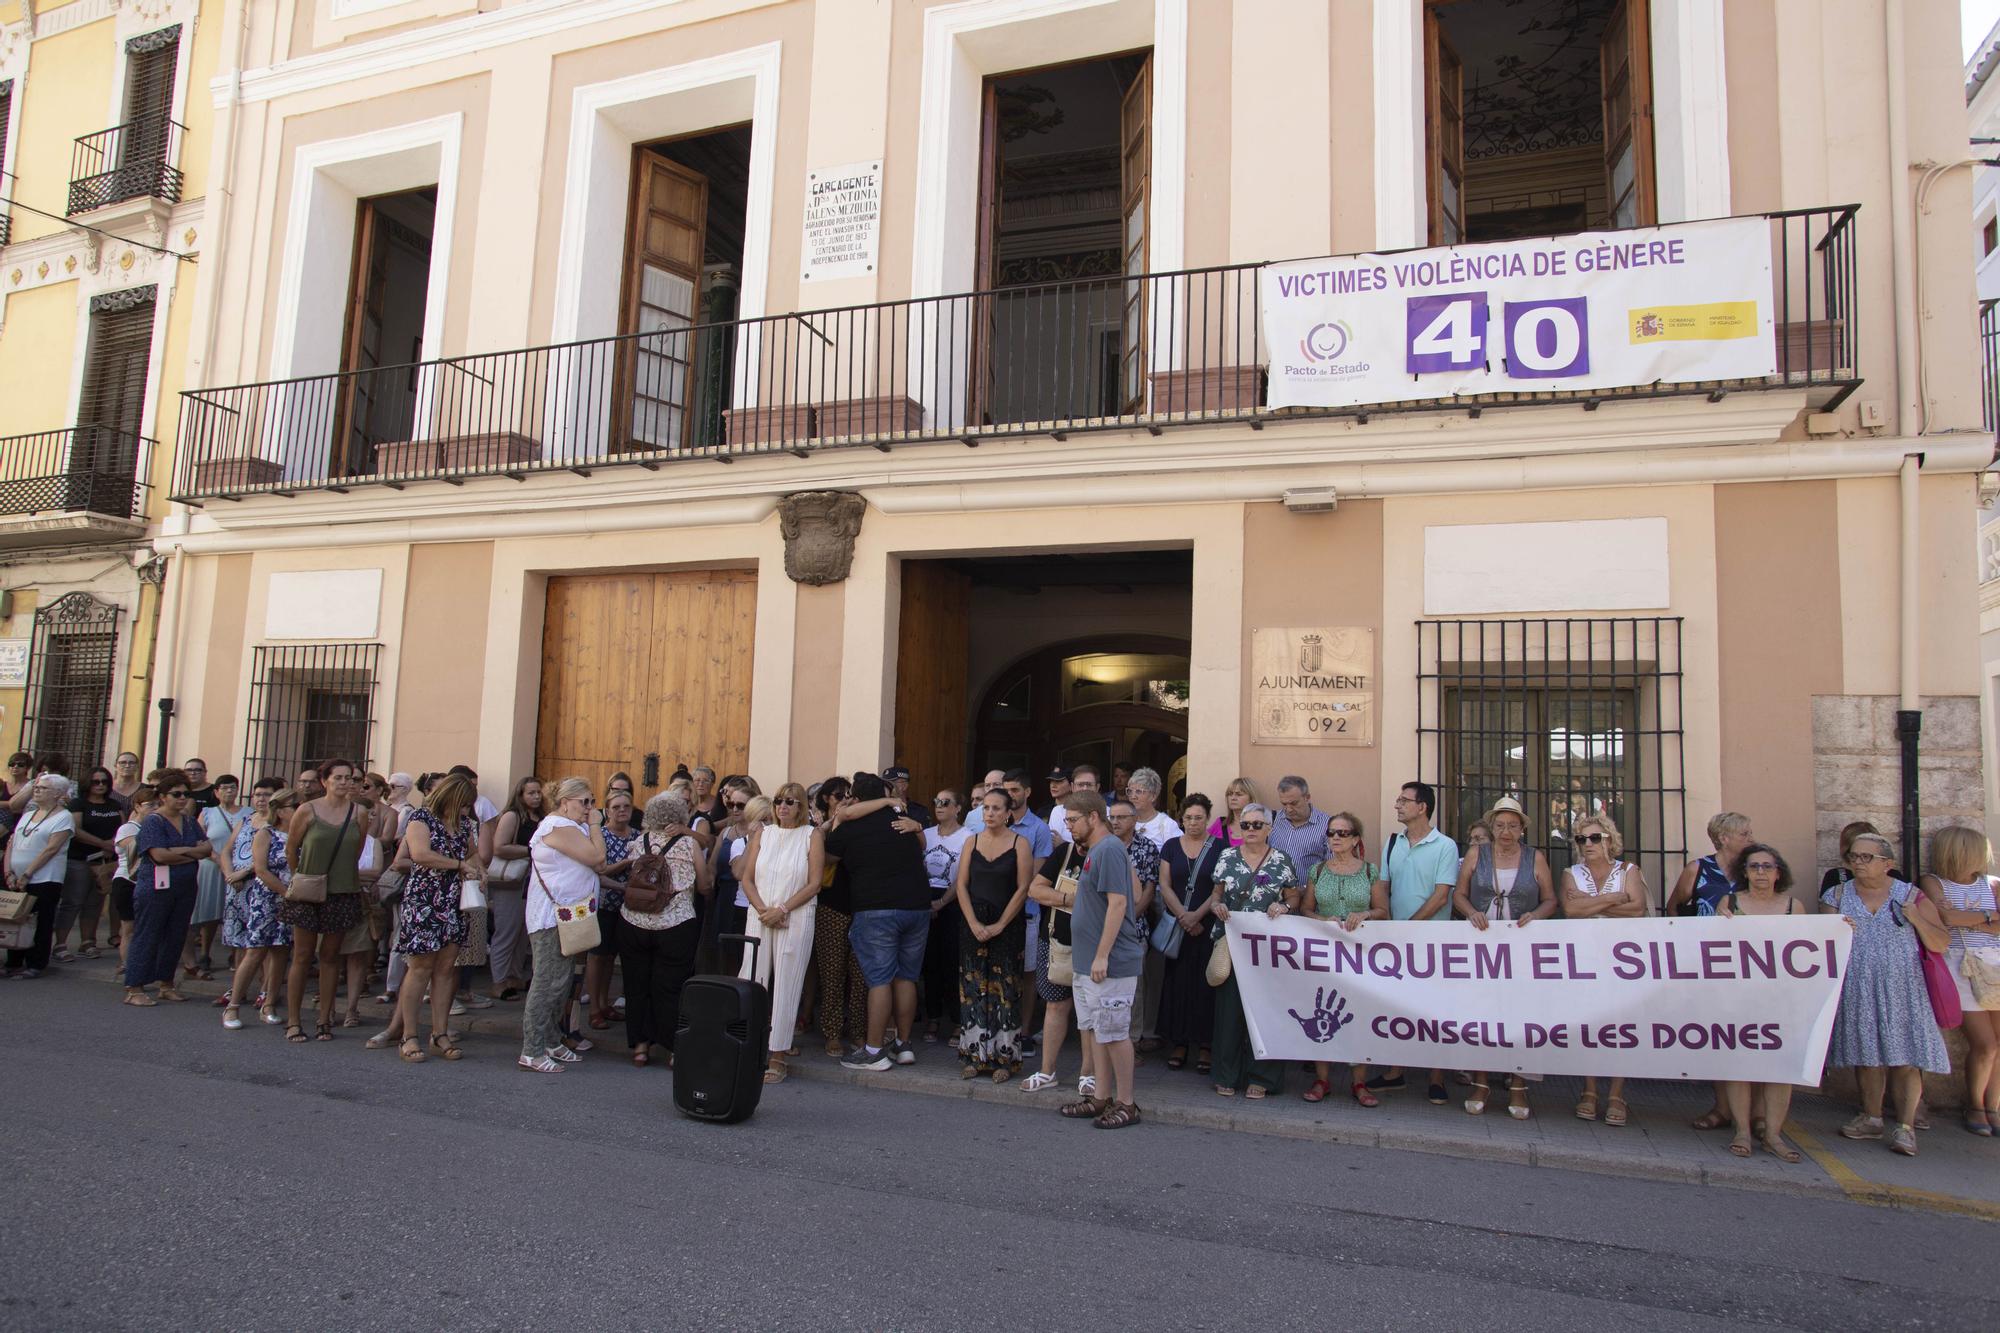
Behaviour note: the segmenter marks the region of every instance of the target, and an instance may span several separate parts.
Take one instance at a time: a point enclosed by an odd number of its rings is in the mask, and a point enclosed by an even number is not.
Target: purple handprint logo
[[[1299,1022],[1306,1036],[1316,1043],[1330,1042],[1340,1029],[1354,1021],[1355,1015],[1347,1011],[1346,1001],[1336,991],[1326,987],[1317,989],[1313,1013],[1302,1016],[1295,1008],[1287,1011]]]

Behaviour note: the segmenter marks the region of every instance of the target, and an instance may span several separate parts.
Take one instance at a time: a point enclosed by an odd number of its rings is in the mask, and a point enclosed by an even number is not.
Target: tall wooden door
[[[631,448],[672,449],[688,444],[690,390],[695,380],[695,338],[687,331],[697,323],[709,185],[705,176],[652,150],[641,149],[636,160],[622,333],[646,335],[629,341],[618,364],[621,391],[616,395]]]
[[[1653,116],[1650,61],[1649,9],[1647,0],[1620,0],[1599,43],[1606,173],[1611,227],[1648,226],[1656,221]]]
[[[970,577],[938,561],[903,561],[902,568],[896,692],[894,761],[910,769],[912,797],[928,801],[938,788],[966,782],[967,746]]]
[[[720,773],[743,772],[748,760],[756,597],[756,574],[746,569],[624,573],[550,578],[547,591],[535,772],[547,782],[571,775],[586,777],[601,795],[610,774],[622,770],[634,777],[641,799],[663,785],[677,764],[709,764]],[[658,784],[645,783],[646,758],[657,757]]]
[[[1426,45],[1426,150],[1429,193],[1429,242],[1434,245],[1455,245],[1464,241],[1464,200],[1463,63],[1445,33],[1434,6],[1425,7],[1424,30]]]
[[[1142,411],[1146,388],[1147,325],[1146,274],[1149,264],[1148,212],[1150,201],[1150,126],[1152,110],[1151,58],[1149,54],[1121,100],[1120,123],[1121,147],[1121,270],[1125,278],[1122,295],[1119,399],[1122,412]]]

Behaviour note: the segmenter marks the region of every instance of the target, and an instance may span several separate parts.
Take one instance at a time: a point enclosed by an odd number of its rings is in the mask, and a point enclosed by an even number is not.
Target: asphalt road
[[[474,1036],[465,1061],[407,1066],[346,1030],[334,1044],[286,1045],[275,1028],[226,1033],[207,1004],[122,1009],[115,987],[74,974],[0,983],[0,1114],[8,1168],[0,1195],[0,1329],[593,1328],[1335,1327],[2000,1328],[2000,1226],[1963,1219],[1798,1198],[1151,1125],[1113,1133],[1006,1106],[796,1082],[772,1089],[755,1120],[734,1128],[691,1123],[673,1113],[666,1069],[635,1070],[608,1053],[556,1078],[516,1073],[504,1038]]]

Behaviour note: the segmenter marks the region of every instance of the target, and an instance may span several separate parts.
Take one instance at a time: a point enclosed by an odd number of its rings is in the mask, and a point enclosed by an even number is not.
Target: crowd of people
[[[187,1001],[176,981],[211,976],[218,936],[231,961],[220,1024],[240,1031],[246,1008],[297,1045],[362,1026],[368,994],[387,1020],[366,1042],[411,1063],[464,1058],[451,1018],[498,1003],[521,1004],[521,1070],[559,1075],[617,1025],[633,1066],[672,1062],[682,985],[698,971],[733,972],[769,987],[772,1019],[767,1082],[782,1082],[808,1033],[851,1070],[882,1071],[916,1063],[923,1046],[950,1043],[965,1079],[1021,1080],[1028,1095],[1074,1087],[1060,1114],[1115,1129],[1140,1123],[1134,1069],[1162,1051],[1166,1071],[1195,1070],[1219,1096],[1263,1100],[1285,1091],[1286,1062],[1256,1058],[1223,937],[1231,914],[1299,915],[1360,932],[1372,921],[1464,921],[1481,931],[1562,917],[1616,928],[1651,911],[1647,884],[1608,808],[1581,806],[1566,825],[1566,869],[1533,843],[1522,802],[1505,795],[1468,826],[1463,849],[1436,825],[1437,793],[1421,781],[1400,787],[1379,860],[1358,814],[1319,810],[1303,777],[1282,777],[1270,802],[1249,777],[1171,803],[1159,773],[1144,767],[1054,769],[1040,803],[1028,772],[992,770],[974,785],[913,800],[903,767],[764,788],[753,777],[682,768],[641,807],[630,776],[516,780],[504,808],[481,797],[473,770],[381,775],[335,757],[286,777],[215,775],[198,759],[140,776],[136,754],[72,780],[62,756],[15,754],[0,793],[7,822],[6,887],[32,900],[33,943],[7,954],[7,976],[30,979],[55,964],[116,948],[130,1007]],[[1686,864],[1663,900],[1666,912],[1726,919],[1834,911],[1854,928],[1826,1064],[1856,1071],[1862,1109],[1840,1132],[1915,1155],[1924,1073],[1951,1072],[1939,1022],[1965,1030],[1965,1130],[1989,1138],[2000,1125],[2000,920],[1985,833],[1954,826],[1932,835],[1926,873],[1905,881],[1892,843],[1868,823],[1849,824],[1815,901],[1795,893],[1792,869],[1741,813],[1721,813],[1706,826],[1714,851]],[[1347,1095],[1367,1109],[1423,1080],[1427,1101],[1482,1116],[1499,1089],[1514,1120],[1534,1116],[1532,1073],[1350,1068]],[[1696,1129],[1731,1129],[1730,1152],[1800,1160],[1783,1135],[1792,1087],[1727,1082]],[[1629,1120],[1625,1080],[1586,1078],[1572,1114],[1617,1128]],[[1304,1101],[1330,1096],[1336,1070],[1311,1064]],[[1062,1059],[1073,1026],[1081,1051],[1074,1067]]]

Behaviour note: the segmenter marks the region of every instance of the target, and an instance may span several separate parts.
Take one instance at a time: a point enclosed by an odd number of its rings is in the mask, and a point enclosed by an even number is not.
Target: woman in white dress
[[[1590,814],[1580,817],[1570,832],[1582,858],[1571,865],[1562,883],[1563,915],[1572,920],[1602,918],[1629,919],[1646,916],[1645,885],[1638,865],[1622,860],[1622,836],[1609,816]],[[1606,1126],[1621,1127],[1627,1123],[1628,1107],[1624,1097],[1624,1077],[1610,1078],[1603,1119]],[[1597,1078],[1586,1075],[1583,1093],[1575,1108],[1575,1115],[1582,1120],[1598,1119]]]
[[[740,884],[749,906],[745,932],[762,943],[745,951],[740,976],[766,985],[771,993],[771,1052],[764,1082],[775,1084],[786,1078],[800,997],[810,963],[824,862],[822,834],[807,822],[805,790],[799,783],[785,783],[772,799],[775,822],[755,827],[745,848]]]

